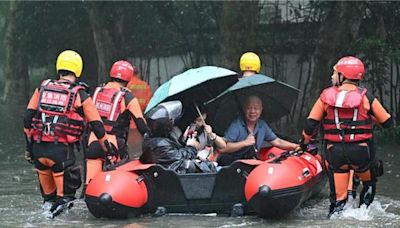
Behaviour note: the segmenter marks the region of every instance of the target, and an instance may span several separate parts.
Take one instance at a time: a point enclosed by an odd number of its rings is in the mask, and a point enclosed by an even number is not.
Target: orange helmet
[[[365,70],[364,65],[361,60],[355,57],[351,56],[347,56],[342,58],[337,62],[333,68],[336,71],[342,74],[345,78],[349,79],[358,80],[362,80],[364,76]]]
[[[123,60],[119,60],[112,65],[110,72],[110,77],[113,78],[119,79],[124,81],[129,82],[133,76],[134,72],[134,69],[132,65],[128,62]]]

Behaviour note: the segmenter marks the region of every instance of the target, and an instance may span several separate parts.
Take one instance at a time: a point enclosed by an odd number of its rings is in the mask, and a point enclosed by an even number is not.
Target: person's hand
[[[115,145],[111,143],[107,140],[104,141],[105,146],[107,149],[107,151],[105,151],[106,158],[107,156],[109,159],[114,158],[118,159],[119,155],[118,153],[118,149],[114,146]]]
[[[182,138],[185,142],[187,138],[188,138],[190,126],[188,126],[184,132],[182,136]]]
[[[208,138],[213,141],[216,140],[216,139],[218,135],[212,131],[212,127],[211,126],[206,124],[205,126],[204,124],[204,129],[207,134]]]
[[[249,134],[245,140],[244,139],[245,146],[250,146],[255,144],[256,143],[254,135],[250,134]]]
[[[196,131],[193,135],[193,137],[189,137],[186,143],[187,146],[192,146],[196,148],[196,150],[199,150],[200,148],[200,143],[196,140],[195,135],[196,137],[197,133]]]
[[[213,133],[212,128],[210,125],[205,124],[204,127],[205,132],[208,134],[209,134]]]
[[[25,160],[29,162],[31,164],[35,163],[34,162],[33,157],[32,159],[32,155],[30,151],[26,150],[24,156]]]
[[[306,140],[303,138],[300,140],[300,144],[297,146],[299,146],[301,151],[306,152],[307,150],[308,145],[309,143],[304,141]]]
[[[292,149],[296,152],[305,152],[305,151],[300,145],[296,144],[292,147],[295,149]]]
[[[26,146],[24,155],[24,159],[30,163],[31,164],[35,163],[34,162],[33,158],[32,157],[33,144],[31,136],[26,132],[25,131]]]

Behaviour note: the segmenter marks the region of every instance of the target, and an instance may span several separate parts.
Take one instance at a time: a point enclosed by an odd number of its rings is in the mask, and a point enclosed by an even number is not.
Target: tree
[[[220,37],[219,41],[220,47],[220,65],[230,69],[239,69],[238,62],[240,55],[247,51],[255,51],[256,45],[256,28],[259,22],[258,20],[259,12],[259,1],[224,1],[222,4],[222,11],[219,20]]]
[[[93,34],[94,42],[96,48],[97,58],[97,79],[98,84],[104,83],[108,78],[110,66],[117,60],[118,53],[117,52],[117,47],[122,48],[117,42],[116,37],[123,37],[121,31],[117,30],[115,25],[121,23],[120,20],[123,20],[123,17],[118,17],[114,15],[116,13],[117,7],[113,2],[105,2],[89,1],[85,3],[86,7],[88,13]]]
[[[1,101],[10,104],[23,104],[27,101],[29,88],[28,73],[28,65],[26,61],[25,46],[24,40],[22,39],[23,35],[20,31],[22,31],[21,24],[19,18],[21,18],[21,5],[24,3],[17,1],[11,1],[9,4],[9,8],[5,36],[5,57],[6,61],[4,69],[5,81],[5,85]]]
[[[331,75],[333,65],[341,56],[346,55],[355,54],[348,52],[351,46],[359,36],[359,30],[365,10],[366,6],[365,2],[349,2],[342,1],[338,2],[321,2],[319,7],[321,7],[322,13],[325,17],[322,21],[318,34],[318,38],[313,56],[314,63],[312,80],[311,85],[312,91],[310,95],[310,100],[314,101],[319,94],[321,90],[330,84],[329,76]]]

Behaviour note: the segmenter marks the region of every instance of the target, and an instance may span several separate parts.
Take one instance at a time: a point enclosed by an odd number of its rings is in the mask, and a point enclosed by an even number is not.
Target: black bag
[[[210,173],[217,172],[215,165],[211,162],[206,160],[190,159],[186,159],[184,160],[180,160],[175,162],[171,164],[168,168],[174,170],[178,173],[180,174],[191,173]]]

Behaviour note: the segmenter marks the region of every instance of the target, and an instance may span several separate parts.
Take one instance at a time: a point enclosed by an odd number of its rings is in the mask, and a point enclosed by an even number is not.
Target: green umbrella
[[[238,81],[238,77],[236,72],[224,68],[213,66],[205,66],[197,68],[190,69],[173,77],[158,88],[154,93],[144,113],[146,113],[157,105],[162,102],[174,100],[179,100],[182,102],[184,109],[184,119],[191,121],[197,116],[195,106],[195,104],[201,104],[213,98],[225,90]]]
[[[256,95],[261,98],[263,105],[263,112],[260,118],[269,122],[273,122],[290,113],[292,106],[297,99],[299,90],[291,86],[264,75],[258,74],[246,77],[245,77],[240,80],[221,94],[206,103],[206,106],[209,111],[208,119],[208,123],[212,125],[214,130],[219,134],[223,134],[226,129],[233,120],[243,114],[242,108],[247,97],[251,95]]]

